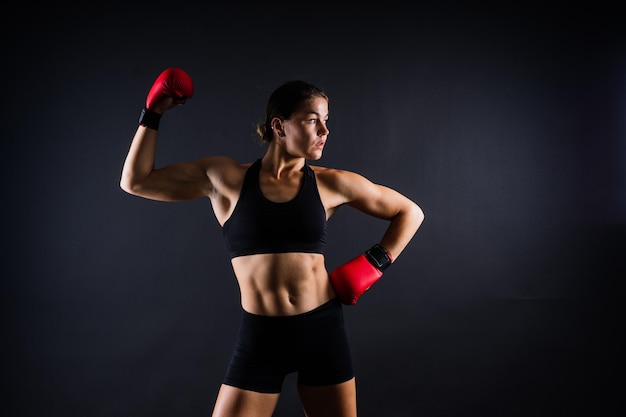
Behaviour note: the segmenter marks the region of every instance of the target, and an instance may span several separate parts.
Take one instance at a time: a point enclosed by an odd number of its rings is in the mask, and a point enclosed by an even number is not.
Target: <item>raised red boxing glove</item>
[[[331,284],[342,303],[350,305],[354,305],[361,296],[366,291],[376,282],[382,277],[383,273],[392,262],[392,259],[388,252],[378,243],[364,253],[359,255],[348,262],[336,268],[330,275]]]
[[[185,101],[193,96],[194,88],[193,82],[190,76],[182,69],[173,67],[165,70],[159,75],[153,84],[147,96],[145,107],[142,109],[139,121],[140,124],[155,130],[158,130],[160,119],[165,110],[185,103]]]

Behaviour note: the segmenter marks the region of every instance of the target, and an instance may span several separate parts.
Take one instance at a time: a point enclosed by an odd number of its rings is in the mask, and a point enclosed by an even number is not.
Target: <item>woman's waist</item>
[[[239,284],[243,309],[251,313],[263,315],[292,315],[307,312],[332,299],[335,295],[331,285],[322,255],[314,254],[291,253],[290,254],[253,255],[233,259],[233,268]]]

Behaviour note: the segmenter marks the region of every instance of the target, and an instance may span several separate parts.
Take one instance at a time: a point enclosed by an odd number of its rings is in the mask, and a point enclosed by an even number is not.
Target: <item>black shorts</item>
[[[264,316],[243,312],[238,338],[223,383],[231,386],[263,393],[279,393],[286,375],[293,372],[298,372],[298,385],[318,386],[338,384],[349,380],[354,377],[354,372],[350,347],[344,324],[344,318],[341,302],[336,298],[311,311],[293,316]]]

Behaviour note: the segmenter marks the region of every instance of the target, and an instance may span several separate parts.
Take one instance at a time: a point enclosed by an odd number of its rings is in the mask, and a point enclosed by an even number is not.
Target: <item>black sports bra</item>
[[[262,159],[258,159],[247,169],[239,199],[231,216],[223,225],[223,234],[231,259],[235,257],[254,254],[295,252],[314,253],[323,253],[326,242],[327,228],[326,212],[321,201],[314,172],[305,161],[303,169],[304,173],[300,189],[295,197],[290,201],[277,203],[269,200],[262,193],[259,182],[259,175]]]

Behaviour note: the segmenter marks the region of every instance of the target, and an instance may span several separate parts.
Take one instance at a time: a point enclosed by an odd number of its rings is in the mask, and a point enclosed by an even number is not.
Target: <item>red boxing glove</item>
[[[194,87],[191,77],[183,70],[179,68],[168,68],[161,73],[155,81],[147,96],[146,103],[146,108],[153,111],[161,112],[167,109],[155,109],[159,102],[165,96],[172,98],[176,104],[183,104],[189,98],[193,97]]]
[[[360,297],[366,291],[376,282],[380,279],[386,269],[392,262],[391,257],[387,251],[377,244],[363,254],[359,255],[348,262],[336,268],[330,275],[330,279],[335,291],[343,304],[354,305]]]
[[[141,125],[158,130],[160,119],[165,110],[185,103],[187,99],[193,97],[194,88],[192,79],[185,71],[179,68],[168,68],[160,74],[153,84],[147,96],[145,108],[142,110],[139,121]]]

